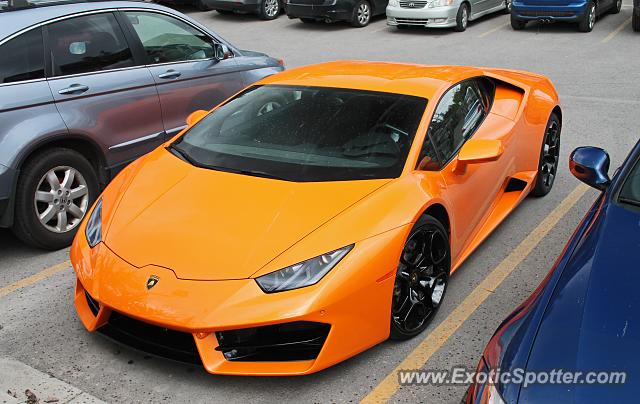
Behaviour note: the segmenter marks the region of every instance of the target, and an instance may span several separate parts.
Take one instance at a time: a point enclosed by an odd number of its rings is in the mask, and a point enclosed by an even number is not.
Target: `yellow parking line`
[[[479,35],[478,34],[478,38],[482,38],[491,34],[511,24],[509,22],[500,25],[494,28]]]
[[[29,286],[52,276],[64,270],[69,268],[71,265],[70,261],[66,261],[59,264],[53,266],[35,274],[26,278],[20,280],[14,283],[4,287],[0,289],[0,298],[1,298],[11,293],[24,287]]]
[[[363,399],[361,403],[383,403],[388,401],[399,388],[397,371],[422,368],[433,354],[439,350],[444,344],[457,330],[500,285],[533,250],[550,231],[580,199],[589,188],[585,184],[580,184],[500,263],[436,328],[388,375]]]
[[[630,24],[632,20],[632,17],[630,17],[627,19],[618,27],[600,42],[605,43],[606,43],[610,41],[618,34],[623,30],[624,30],[626,26]]]

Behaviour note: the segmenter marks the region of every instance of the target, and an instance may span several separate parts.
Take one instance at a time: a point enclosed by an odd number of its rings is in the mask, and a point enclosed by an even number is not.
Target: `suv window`
[[[112,13],[104,13],[75,17],[48,25],[48,40],[54,63],[54,76],[60,76],[129,67],[134,65],[132,53],[126,41],[124,34],[115,17]]]
[[[441,169],[457,152],[460,148],[475,132],[489,113],[495,90],[491,82],[485,79],[471,79],[457,84],[444,94],[435,110],[419,160],[418,165],[430,169]],[[423,161],[425,157],[429,157],[429,161]]]
[[[0,46],[0,83],[10,83],[28,80],[41,79],[45,77],[44,66],[44,49],[41,29],[37,28],[22,34],[12,39]]]
[[[149,64],[154,64],[209,59],[214,57],[213,39],[186,23],[175,18],[161,14],[149,12],[125,12],[141,42],[147,55]]]

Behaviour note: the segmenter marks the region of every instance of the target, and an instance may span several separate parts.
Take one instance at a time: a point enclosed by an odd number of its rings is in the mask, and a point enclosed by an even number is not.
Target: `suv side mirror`
[[[579,147],[572,152],[569,159],[569,164],[570,170],[575,177],[586,184],[599,190],[603,191],[607,188],[611,181],[608,174],[610,163],[610,157],[606,151],[597,147]]]
[[[186,120],[187,125],[190,126],[194,125],[196,123],[209,113],[207,112],[209,111],[201,110],[197,110],[189,114],[189,115]]]
[[[231,57],[231,51],[226,45],[218,43],[213,43],[213,47],[214,57],[217,61],[219,61],[227,59]]]
[[[454,170],[457,173],[464,173],[467,165],[495,161],[499,159],[504,152],[504,148],[500,140],[478,139],[469,139],[462,147],[459,152],[456,164]]]

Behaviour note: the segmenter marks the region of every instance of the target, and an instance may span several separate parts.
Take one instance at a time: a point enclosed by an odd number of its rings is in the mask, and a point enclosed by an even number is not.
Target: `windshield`
[[[427,104],[427,99],[396,94],[332,88],[272,85],[251,88],[208,115],[171,146],[186,160],[201,167],[299,182],[353,180],[398,177],[401,173],[420,121]]]
[[[625,180],[622,188],[619,195],[619,202],[625,203],[637,206],[640,206],[640,158],[638,158],[635,163],[635,165],[631,172]]]

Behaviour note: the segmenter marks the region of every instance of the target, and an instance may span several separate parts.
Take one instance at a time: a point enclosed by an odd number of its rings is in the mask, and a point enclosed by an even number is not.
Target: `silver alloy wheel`
[[[468,14],[467,7],[464,7],[462,11],[462,17],[461,21],[463,29],[464,28],[466,28],[468,24]]]
[[[589,28],[592,29],[593,29],[596,19],[596,6],[594,5],[592,5],[589,15]]]
[[[266,16],[271,17],[272,17],[276,16],[279,12],[279,1],[277,0],[265,0],[265,12]]]
[[[59,166],[50,170],[43,176],[38,184],[34,198],[34,204],[35,212],[41,224],[47,229],[55,233],[65,233],[78,226],[88,210],[89,204],[89,191],[87,182],[79,171],[72,167],[66,166]]]
[[[619,10],[621,9],[622,5],[622,0],[617,0],[616,5],[616,9]]]
[[[512,0],[506,0],[506,8],[509,13],[511,12],[512,6]]]
[[[366,25],[368,22],[370,18],[370,8],[368,3],[364,2],[363,3],[359,5],[357,12],[357,18],[360,25]]]

